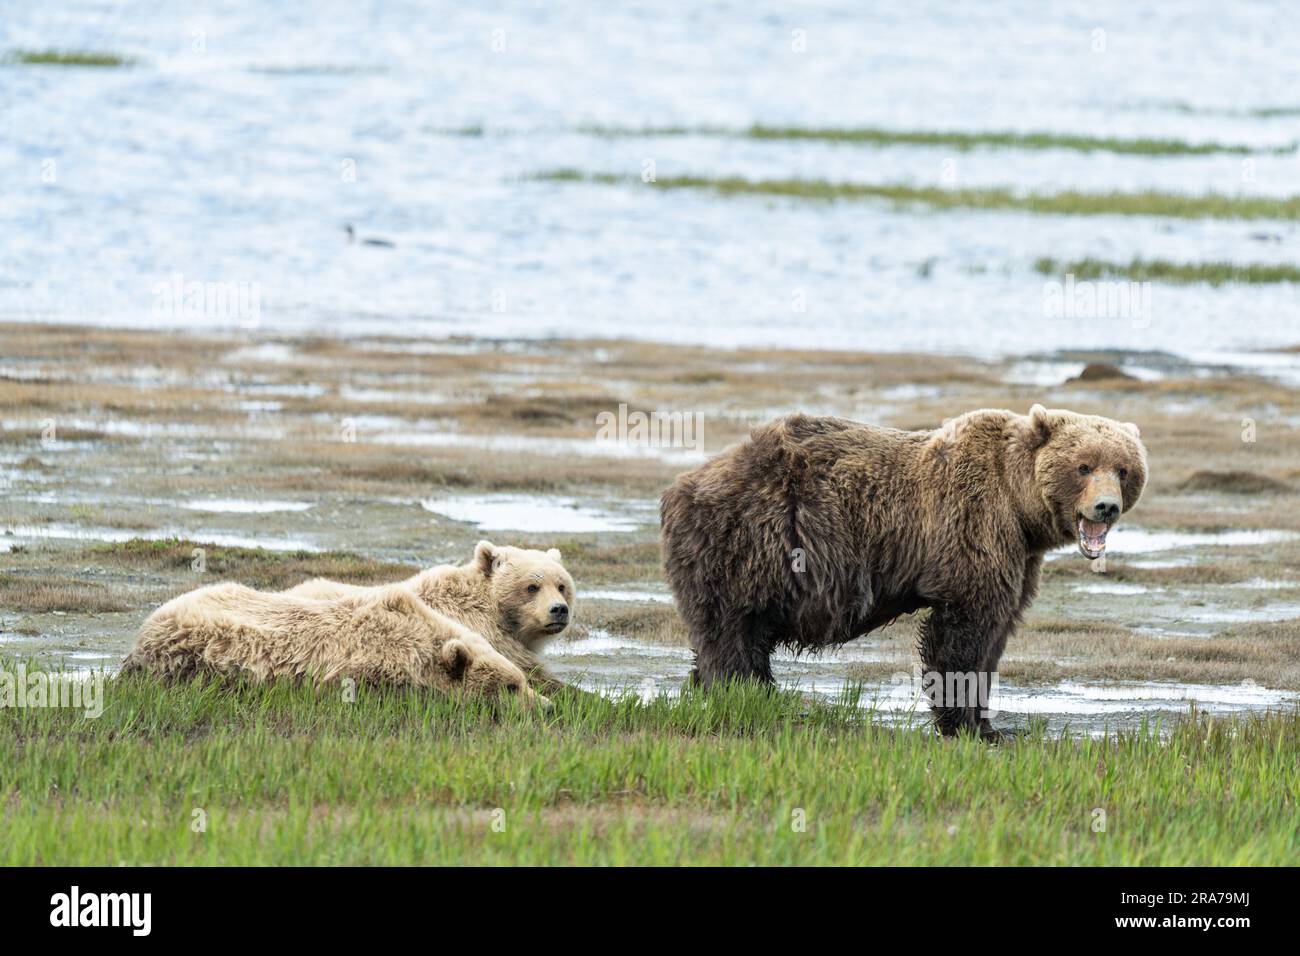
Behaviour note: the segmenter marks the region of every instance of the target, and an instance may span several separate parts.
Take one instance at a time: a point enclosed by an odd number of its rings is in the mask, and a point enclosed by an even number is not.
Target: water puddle
[[[1186,713],[1194,704],[1199,712],[1218,715],[1294,707],[1300,704],[1300,693],[1264,688],[1249,681],[1232,685],[1201,685],[1172,682],[1067,680],[1048,685],[1014,685],[1001,680],[990,702],[994,720],[1017,726],[1030,716],[1046,717],[1056,730],[1067,723],[1073,730],[1090,734],[1138,726],[1143,720]],[[659,695],[677,696],[693,665],[690,648],[633,640],[595,628],[583,637],[551,641],[543,653],[556,675],[608,696],[635,694],[646,700]],[[920,693],[913,662],[898,661],[898,672],[885,679],[851,682],[843,665],[858,661],[897,660],[896,651],[856,641],[827,654],[812,656],[778,652],[772,656],[773,673],[779,685],[833,700],[841,699],[849,686],[861,688],[858,705],[894,722],[926,719],[927,706]]]
[[[704,450],[655,447],[627,442],[592,439],[572,439],[535,436],[488,434],[471,434],[449,431],[418,430],[418,423],[396,420],[393,430],[382,433],[373,439],[378,443],[427,447],[469,448],[502,453],[522,452],[550,456],[562,456],[632,458],[655,458],[683,465],[702,463],[706,457]]]
[[[340,386],[339,397],[346,401],[362,403],[390,403],[408,405],[439,405],[448,401],[449,397],[437,393],[405,391],[375,388],[360,388],[349,386]]]
[[[421,506],[428,511],[456,521],[471,523],[486,531],[514,531],[546,533],[628,532],[653,521],[654,503],[624,504],[620,509],[584,504],[573,498],[502,494],[484,494],[422,500]]]
[[[1224,624],[1263,622],[1278,622],[1300,617],[1300,604],[1277,604],[1256,608],[1246,608],[1212,604],[1187,609],[1182,614],[1182,620],[1199,623]]]
[[[250,395],[301,398],[315,398],[324,395],[326,391],[325,387],[319,384],[307,383],[249,382],[227,386],[227,390],[237,393]]]
[[[545,656],[550,660],[560,659],[569,662],[591,658],[625,657],[629,655],[642,658],[667,659],[689,664],[692,656],[689,648],[678,645],[653,643],[613,635],[602,629],[597,628],[580,637],[553,640],[545,646]]]
[[[582,590],[580,596],[585,600],[603,600],[623,602],[651,602],[672,604],[674,599],[671,594],[646,590],[608,589]]]
[[[26,544],[36,540],[67,540],[112,543],[122,543],[136,538],[153,541],[180,539],[192,540],[197,543],[228,547],[257,548],[274,551],[323,551],[321,547],[305,539],[282,537],[255,537],[232,533],[203,531],[178,528],[152,529],[124,529],[51,523],[40,525],[18,525],[7,529],[0,541],[0,550],[10,551],[14,544]]]
[[[1237,529],[1212,532],[1194,532],[1144,528],[1139,526],[1118,524],[1108,534],[1107,553],[1113,556],[1154,554],[1191,548],[1240,547],[1270,545],[1300,539],[1300,534],[1291,531],[1268,529]],[[1193,557],[1168,559],[1164,562],[1145,562],[1138,565],[1144,567],[1158,567],[1195,561]],[[1067,557],[1077,553],[1077,549],[1073,544],[1048,553],[1049,560]]]
[[[308,502],[237,499],[209,499],[184,503],[180,506],[188,510],[215,513],[260,514],[278,512],[301,512],[312,508],[313,504]]]
[[[1077,593],[1109,595],[1134,595],[1148,593],[1149,589],[1139,585],[1111,582],[1096,583],[1073,585],[1072,590]]]
[[[222,359],[223,363],[238,365],[253,363],[288,364],[301,361],[302,357],[291,347],[283,343],[267,342],[256,345],[238,348],[226,354]]]

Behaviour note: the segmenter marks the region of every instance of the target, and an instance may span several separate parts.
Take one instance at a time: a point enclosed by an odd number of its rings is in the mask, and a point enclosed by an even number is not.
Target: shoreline
[[[541,348],[573,344],[593,348],[623,345],[637,345],[723,352],[772,352],[810,355],[931,357],[993,364],[1017,361],[1109,361],[1144,360],[1165,365],[1200,365],[1211,367],[1256,369],[1281,364],[1293,364],[1300,375],[1300,330],[1283,340],[1239,342],[1213,349],[1198,347],[1182,351],[1154,348],[1089,348],[1084,343],[1045,350],[988,350],[889,348],[886,343],[869,349],[856,345],[808,347],[763,339],[722,344],[651,336],[593,334],[582,336],[560,331],[535,335],[508,334],[485,336],[464,331],[458,326],[471,320],[456,318],[457,328],[431,329],[425,334],[409,334],[363,324],[318,329],[302,325],[271,326],[218,322],[208,324],[191,320],[146,321],[114,320],[91,322],[78,318],[65,321],[43,316],[27,318],[11,314],[0,317],[0,336],[28,329],[54,335],[64,331],[88,335],[117,332],[232,339],[291,340],[329,339],[344,342],[378,342],[419,346],[442,343],[458,346],[480,343],[485,347]],[[1211,362],[1214,354],[1230,355],[1236,362]],[[413,324],[435,320],[415,318],[403,321]]]

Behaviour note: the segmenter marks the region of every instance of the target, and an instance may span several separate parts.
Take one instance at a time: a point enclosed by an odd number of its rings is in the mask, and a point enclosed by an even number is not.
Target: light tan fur
[[[457,690],[480,694],[516,693],[546,705],[546,699],[534,694],[520,668],[495,651],[483,636],[428,607],[409,589],[396,584],[322,599],[285,593],[268,594],[229,581],[182,594],[158,608],[142,625],[134,646],[123,665],[123,671],[142,670],[167,678],[186,678],[205,672],[229,676],[241,675],[259,682],[279,678],[307,678],[324,683],[350,678],[370,684],[408,684],[446,692]]]
[[[528,674],[534,688],[550,694],[566,686],[547,671],[538,653],[545,642],[564,629],[551,619],[550,608],[560,603],[567,605],[571,621],[576,594],[573,580],[561,563],[561,552],[553,548],[547,551],[500,546],[485,540],[479,542],[472,559],[463,565],[442,565],[427,569],[400,583],[416,594],[430,608],[483,635],[496,650]],[[283,593],[302,597],[323,598],[372,594],[376,588],[351,585],[315,578]]]

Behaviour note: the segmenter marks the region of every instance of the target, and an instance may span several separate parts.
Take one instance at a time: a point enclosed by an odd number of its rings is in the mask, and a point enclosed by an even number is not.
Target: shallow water
[[[1278,196],[1300,193],[1300,164],[1290,155],[1174,157],[748,141],[715,137],[603,138],[576,132],[581,125],[773,125],[1041,131],[1274,145],[1296,139],[1295,116],[1258,117],[1252,109],[1300,106],[1300,37],[1285,6],[1191,3],[1142,7],[1115,0],[1052,10],[1014,0],[962,7],[928,1],[863,10],[846,0],[795,10],[768,0],[698,5],[640,1],[609,6],[522,3],[434,8],[408,0],[323,0],[306,13],[289,4],[219,0],[201,9],[74,0],[56,5],[14,5],[0,21],[0,50],[57,48],[115,52],[138,60],[127,69],[0,65],[0,170],[5,171],[7,229],[0,231],[0,316],[167,326],[501,336],[622,336],[699,342],[1008,353],[1074,347],[1216,351],[1293,343],[1298,309],[1294,286],[1154,287],[1149,317],[1047,318],[1037,256],[1295,261],[1295,223],[897,210],[876,202],[820,204],[528,181],[529,174],[563,165],[638,177],[649,159],[659,175],[731,174],[1036,191],[1142,189]],[[169,307],[159,291],[172,280],[239,283],[245,309]],[[230,355],[252,366],[283,361],[283,345]],[[392,249],[348,245],[343,224],[396,245]],[[445,135],[463,127],[482,127],[482,135]]]
[[[1228,685],[1208,685],[1147,681],[1063,681],[1050,685],[1018,685],[1001,679],[990,701],[991,718],[1000,725],[1020,726],[1030,717],[1047,718],[1053,728],[1093,734],[1138,726],[1144,721],[1188,713],[1194,705],[1198,712],[1219,715],[1295,707],[1300,703],[1300,694],[1247,683]],[[616,696],[633,693],[645,699],[660,695],[677,696],[691,669],[690,649],[619,637],[598,629],[580,638],[551,641],[543,653],[555,673],[588,689]],[[853,641],[838,650],[818,656],[796,656],[784,651],[773,654],[773,672],[779,685],[833,700],[842,699],[850,685],[859,693],[858,705],[890,721],[919,722],[926,720],[927,707],[919,692],[919,673],[904,666],[888,679],[849,683],[844,666],[855,661],[881,661],[882,652]]]
[[[126,529],[62,523],[50,523],[39,525],[14,525],[6,528],[4,537],[0,537],[0,550],[10,551],[14,545],[23,545],[39,540],[51,540],[122,543],[136,538],[150,540],[188,539],[218,546],[250,548],[262,548],[274,551],[320,551],[324,549],[315,542],[305,538],[281,536],[256,536],[209,530],[202,526],[184,527],[169,527],[161,529]]]
[[[673,604],[672,594],[643,590],[598,588],[596,589],[583,589],[582,594],[583,600],[604,600],[626,602],[651,602]]]
[[[1107,534],[1106,554],[1111,557],[1155,554],[1190,549],[1207,550],[1268,545],[1300,539],[1300,533],[1275,529],[1234,529],[1211,532],[1195,532],[1146,528],[1120,523]],[[1179,563],[1191,563],[1196,555],[1171,557],[1167,562],[1153,561],[1132,562],[1137,566],[1156,567]],[[1047,559],[1057,559],[1072,557],[1078,553],[1077,546],[1070,545],[1048,552]]]
[[[308,510],[314,506],[310,502],[238,499],[205,499],[195,501],[183,502],[180,506],[189,510],[216,513],[259,514],[277,512],[299,512]]]
[[[656,506],[653,502],[623,502],[607,507],[581,503],[577,499],[566,497],[513,494],[480,494],[423,500],[420,505],[426,510],[453,520],[471,523],[486,531],[515,531],[541,533],[580,533],[632,531],[657,519]]]
[[[397,419],[386,419],[381,416],[359,416],[353,420],[358,426],[379,430],[373,439],[376,443],[421,447],[469,448],[498,453],[524,452],[561,458],[571,456],[603,458],[655,458],[685,466],[702,463],[706,457],[704,450],[659,446],[651,444],[595,437],[595,426],[592,439],[575,439],[524,435],[467,433],[448,430],[434,422],[423,423]]]

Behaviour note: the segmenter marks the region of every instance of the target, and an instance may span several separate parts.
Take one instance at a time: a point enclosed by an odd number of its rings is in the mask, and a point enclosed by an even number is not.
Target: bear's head
[[[1091,559],[1102,556],[1106,545],[1106,535],[1119,516],[1134,506],[1142,493],[1147,475],[1146,451],[1135,424],[1058,409],[1049,410],[1036,403],[1025,421],[1026,445],[1034,454],[1034,485],[1048,511],[1056,545],[1076,542],[1083,555]]]
[[[485,696],[516,696],[544,708],[550,708],[550,700],[532,690],[521,668],[496,651],[483,638],[473,642],[457,637],[446,641],[442,648],[442,659],[453,685],[468,693]]]
[[[476,547],[474,563],[487,579],[497,609],[502,630],[514,636],[529,647],[563,631],[570,622],[576,595],[573,580],[562,564],[560,552],[554,548],[544,551],[495,545],[488,541],[480,541]]]

